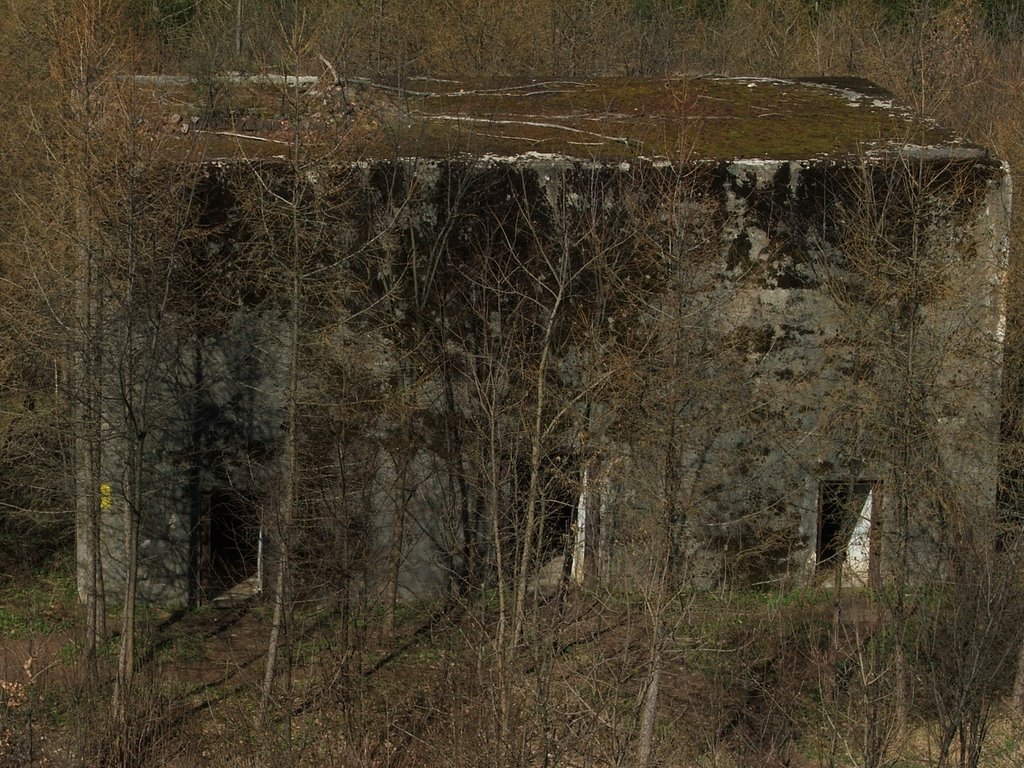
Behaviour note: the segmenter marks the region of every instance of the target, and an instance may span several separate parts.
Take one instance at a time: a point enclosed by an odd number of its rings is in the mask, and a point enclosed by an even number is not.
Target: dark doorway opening
[[[571,462],[571,466],[561,466],[569,461],[563,457],[554,467],[545,467],[542,473],[542,486],[541,505],[543,526],[539,550],[541,562],[546,562],[553,558],[565,555],[567,569],[572,547],[572,533],[576,517],[579,493],[575,461]]]
[[[554,581],[550,586],[566,584],[572,571],[574,535],[580,492],[580,467],[575,454],[570,451],[559,451],[549,455],[542,461],[540,477],[541,484],[539,506],[541,525],[538,549],[538,563],[543,573],[540,578]]]
[[[260,553],[260,525],[255,505],[243,495],[231,489],[218,489],[204,494],[202,498],[200,524],[200,558],[199,581],[201,599],[207,601],[245,581],[258,577]]]
[[[856,480],[837,480],[823,482],[820,488],[816,555],[817,568],[829,568],[843,564],[852,535],[876,483],[872,481]]]

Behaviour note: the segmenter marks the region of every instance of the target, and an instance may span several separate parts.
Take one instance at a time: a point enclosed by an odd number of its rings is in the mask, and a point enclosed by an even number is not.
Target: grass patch
[[[10,583],[0,590],[0,637],[21,638],[31,635],[49,635],[70,629],[76,622],[77,599],[73,573],[73,563],[70,557],[61,557],[51,568],[38,570],[14,583]]]

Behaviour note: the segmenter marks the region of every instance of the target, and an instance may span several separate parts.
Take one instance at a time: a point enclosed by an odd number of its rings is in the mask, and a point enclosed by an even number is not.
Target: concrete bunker
[[[298,505],[304,555],[334,564],[331,578],[357,580],[364,594],[381,595],[389,579],[404,600],[493,579],[496,549],[521,553],[527,517],[534,515],[529,568],[537,571],[561,556],[560,574],[599,587],[624,582],[666,542],[681,577],[703,584],[791,577],[841,563],[871,580],[885,578],[891,536],[903,535],[920,574],[941,566],[943,515],[984,516],[996,501],[1009,170],[989,153],[908,114],[868,82],[668,79],[423,85],[403,98],[369,87],[344,133],[351,155],[300,165],[269,155],[266,135],[225,139],[209,124],[211,157],[195,173],[195,237],[175,289],[187,294],[190,279],[217,281],[206,306],[180,302],[204,322],[180,323],[160,348],[158,400],[147,444],[146,485],[152,489],[143,527],[140,591],[149,600],[179,605],[265,571],[263,557],[273,558],[290,414],[303,426],[295,442],[306,458]],[[302,398],[288,405],[290,349],[287,238],[281,237],[293,199],[314,226],[296,235],[302,283]],[[122,580],[120,512],[123,445],[112,436],[103,448],[113,492],[102,550],[109,587]],[[917,443],[894,450],[894,415],[914,421]],[[910,338],[919,378],[907,383],[898,374]]]

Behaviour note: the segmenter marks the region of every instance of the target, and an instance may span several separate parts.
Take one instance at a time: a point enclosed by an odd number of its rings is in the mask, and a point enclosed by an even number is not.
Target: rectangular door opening
[[[255,505],[242,494],[232,489],[216,489],[203,495],[201,509],[199,590],[202,601],[221,602],[224,595],[243,599],[259,592],[262,551],[259,518]]]
[[[881,495],[880,484],[875,481],[843,479],[823,482],[820,487],[816,550],[816,567],[822,569],[845,567],[866,579],[872,578],[877,558],[877,523],[873,511],[879,507]]]

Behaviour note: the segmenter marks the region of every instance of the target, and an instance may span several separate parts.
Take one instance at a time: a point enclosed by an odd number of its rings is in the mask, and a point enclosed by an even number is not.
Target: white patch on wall
[[[577,509],[577,515],[575,527],[575,536],[571,568],[571,578],[575,584],[580,585],[584,583],[586,572],[586,545],[587,507],[589,484],[589,468],[584,467]]]
[[[874,488],[868,492],[853,528],[845,554],[844,566],[848,574],[855,580],[866,583],[869,575],[871,518],[873,508]]]

